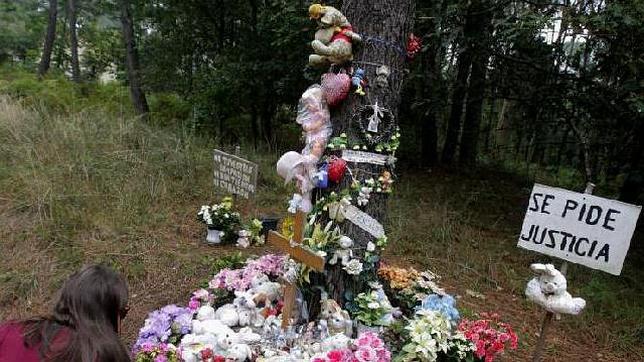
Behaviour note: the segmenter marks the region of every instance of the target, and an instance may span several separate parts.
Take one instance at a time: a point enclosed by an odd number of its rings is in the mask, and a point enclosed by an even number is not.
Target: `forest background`
[[[213,256],[197,242],[201,235],[192,215],[200,204],[212,201],[210,149],[240,146],[245,155],[261,164],[260,191],[255,201],[241,203],[247,213],[278,213],[288,192],[271,173],[277,153],[299,145],[300,129],[294,121],[295,107],[302,90],[319,78],[320,71],[306,66],[315,24],[306,17],[309,2],[280,0],[147,1],[75,0],[2,0],[0,6],[0,202],[2,243],[12,252],[4,255],[0,273],[2,318],[41,310],[66,273],[86,261],[107,261],[124,271],[141,292],[129,332],[134,334],[145,313],[164,302],[175,302],[212,271]],[[529,274],[527,263],[544,258],[516,250],[515,244],[531,184],[535,181],[581,191],[589,180],[597,185],[596,194],[640,205],[644,202],[644,1],[417,0],[414,33],[422,39],[422,49],[407,67],[401,106],[398,118],[402,132],[396,195],[392,198],[388,225],[397,244],[389,254],[392,260],[429,267],[443,274],[447,284],[462,294],[464,305],[473,311],[496,309],[512,315],[527,340],[522,353],[528,353],[541,314],[527,303],[516,305]],[[644,356],[644,275],[642,271],[644,241],[638,229],[622,277],[613,277],[579,267],[572,268],[572,290],[589,300],[589,311],[579,318],[565,320],[549,353],[550,358],[582,356],[600,360]],[[190,286],[171,288],[157,271],[177,268]],[[340,7],[342,1],[330,1],[326,4]]]

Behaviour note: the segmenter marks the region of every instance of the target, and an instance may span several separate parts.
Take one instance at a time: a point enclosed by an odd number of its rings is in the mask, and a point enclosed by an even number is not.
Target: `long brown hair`
[[[51,316],[32,319],[24,322],[24,341],[26,346],[31,348],[40,345],[40,355],[43,360],[59,362],[79,361],[86,362],[121,362],[130,360],[129,355],[120,340],[117,331],[123,312],[127,307],[128,292],[126,282],[123,277],[108,267],[100,265],[91,265],[83,268],[74,274],[65,282]],[[67,345],[61,350],[53,351],[51,344],[58,332],[65,327],[69,328],[70,334]]]

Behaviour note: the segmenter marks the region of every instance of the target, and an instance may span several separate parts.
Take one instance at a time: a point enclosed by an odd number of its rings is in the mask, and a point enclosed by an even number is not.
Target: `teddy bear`
[[[270,281],[270,279],[264,274],[259,274],[251,279],[251,288],[250,290],[253,294],[252,299],[255,305],[262,303],[269,304],[277,300],[280,296],[282,286],[279,283]]]
[[[224,325],[231,327],[236,327],[239,323],[239,312],[237,306],[233,304],[229,303],[218,308],[215,312],[215,319],[220,320]]]
[[[244,327],[252,325],[258,327],[263,325],[263,318],[259,312],[259,310],[253,297],[255,294],[253,290],[249,290],[247,291],[235,291],[235,299],[233,300],[233,304],[236,308],[238,313],[238,324],[240,327]]]
[[[330,64],[342,64],[353,59],[352,43],[361,41],[361,37],[358,34],[354,33],[351,25],[343,14],[335,8],[330,6],[324,6],[320,4],[314,4],[309,7],[309,14],[310,18],[316,20],[318,24],[318,29],[315,34],[315,40],[310,43],[315,53],[309,56],[309,64],[315,66],[327,66]]]
[[[529,267],[537,276],[530,280],[526,288],[525,293],[528,299],[542,306],[550,312],[554,313],[578,315],[584,308],[586,304],[585,300],[581,298],[573,298],[567,291],[567,282],[565,276],[551,264],[543,264],[535,263]]]

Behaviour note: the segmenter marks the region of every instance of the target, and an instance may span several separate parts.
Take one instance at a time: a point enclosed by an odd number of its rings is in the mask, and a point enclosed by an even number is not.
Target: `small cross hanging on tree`
[[[268,242],[287,254],[293,259],[319,272],[324,271],[325,259],[311,251],[301,246],[303,239],[304,227],[306,219],[306,213],[299,211],[295,214],[294,227],[294,233],[291,240],[274,231],[270,231],[268,237]],[[282,329],[286,329],[290,323],[291,315],[295,303],[296,287],[294,283],[290,282],[286,282],[284,294],[284,305],[282,311]]]

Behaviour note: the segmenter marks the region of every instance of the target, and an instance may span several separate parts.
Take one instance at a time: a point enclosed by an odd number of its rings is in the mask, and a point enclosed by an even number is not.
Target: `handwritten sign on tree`
[[[375,219],[366,213],[362,211],[353,205],[349,205],[345,208],[344,213],[346,219],[350,221],[354,224],[370,234],[376,238],[381,238],[385,235],[383,226]]]
[[[228,154],[216,149],[214,151],[214,185],[227,191],[228,192],[248,199],[251,194],[255,192],[257,180],[258,167],[257,164],[236,156]]]
[[[542,185],[536,183],[533,188],[517,246],[600,270],[616,275],[620,274],[641,209],[641,207],[595,196]]]

